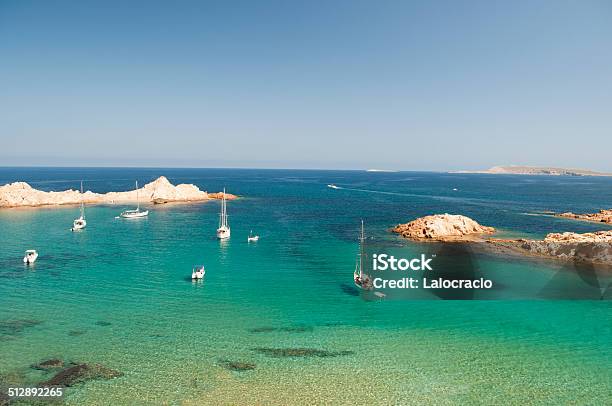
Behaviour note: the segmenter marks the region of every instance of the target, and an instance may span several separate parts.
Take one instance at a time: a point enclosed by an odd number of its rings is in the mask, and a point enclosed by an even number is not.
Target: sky
[[[584,168],[612,172],[612,1],[600,1],[408,1],[312,0],[294,1],[58,1],[0,0],[0,166],[118,166],[221,167],[437,170],[481,169],[496,165],[516,164]]]

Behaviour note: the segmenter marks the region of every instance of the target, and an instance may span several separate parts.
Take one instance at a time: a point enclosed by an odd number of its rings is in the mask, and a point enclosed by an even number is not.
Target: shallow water
[[[579,273],[566,271],[560,263],[477,256],[478,267],[508,287],[487,298],[510,300],[443,301],[433,296],[412,300],[372,300],[353,289],[352,280],[359,218],[365,218],[368,236],[397,250],[417,253],[422,248],[387,233],[389,227],[422,215],[447,212],[464,214],[511,235],[538,237],[557,231],[591,232],[606,226],[543,216],[528,216],[546,211],[590,212],[608,206],[612,198],[612,178],[533,177],[420,173],[375,173],[340,171],[309,171],[146,169],[0,169],[0,184],[22,179],[43,190],[77,188],[82,177],[86,188],[98,192],[129,189],[136,178],[142,183],[164,174],[174,183],[194,183],[204,190],[217,191],[224,187],[245,198],[227,203],[233,237],[224,244],[215,239],[219,203],[153,206],[149,218],[129,221],[114,218],[124,206],[86,207],[87,229],[73,234],[69,229],[78,207],[0,210],[0,322],[0,374],[32,384],[50,376],[29,366],[48,358],[101,363],[126,375],[109,381],[92,381],[67,389],[66,404],[137,404],[145,402],[179,404],[371,404],[476,403],[499,404],[604,404],[612,402],[612,306],[609,300],[546,300],[555,286],[577,286],[582,299],[605,297],[606,278],[598,288],[585,284]],[[274,356],[257,348],[324,350],[335,356]],[[192,264],[206,263],[207,275],[203,283],[190,282]],[[36,248],[41,256],[33,267],[24,267],[20,259],[27,248]],[[255,364],[255,369],[235,372],[227,368],[227,360]],[[246,238],[251,228],[261,236],[259,243],[247,244]],[[41,323],[16,323],[20,320],[35,320]],[[332,182],[343,189],[326,188]]]

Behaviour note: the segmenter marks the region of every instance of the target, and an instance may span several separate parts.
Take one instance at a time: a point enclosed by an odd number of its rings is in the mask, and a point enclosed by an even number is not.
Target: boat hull
[[[23,259],[23,262],[26,264],[33,264],[37,259],[38,258],[38,254],[34,254],[32,255],[25,255]]]
[[[78,219],[74,221],[73,226],[71,229],[72,231],[76,231],[84,229],[86,227],[87,223],[84,219]]]
[[[218,239],[227,239],[230,237],[231,233],[230,229],[228,228],[218,228],[216,234]]]
[[[139,212],[135,212],[121,213],[120,216],[122,218],[129,219],[140,218],[148,216],[149,212],[148,210],[146,211]]]

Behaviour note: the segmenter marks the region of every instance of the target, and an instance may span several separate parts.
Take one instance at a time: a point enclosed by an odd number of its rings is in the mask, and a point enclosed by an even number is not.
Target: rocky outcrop
[[[604,223],[608,224],[612,224],[612,209],[607,210],[603,209],[596,213],[584,214],[577,214],[569,212],[558,214],[555,216],[574,219],[588,221]]]
[[[562,233],[550,233],[542,240],[528,240],[524,239],[510,240],[490,239],[487,242],[499,247],[509,248],[524,254],[540,256],[551,257],[566,261],[575,261],[588,262],[612,265],[612,230],[581,234],[568,232]]]
[[[218,192],[214,193],[210,193],[208,194],[209,198],[214,199],[222,199],[223,195],[223,192]],[[239,196],[228,193],[225,193],[226,200],[233,200],[239,198],[237,197]]]
[[[461,240],[480,240],[483,234],[491,234],[496,230],[492,227],[483,226],[470,218],[462,215],[440,214],[418,218],[408,223],[398,225],[391,230],[405,238],[416,240],[446,241]]]
[[[34,189],[28,184],[24,182],[17,182],[0,187],[0,207],[44,206],[53,205],[78,204],[82,201],[88,204],[96,204],[134,202],[139,198],[141,202],[165,203],[170,202],[188,202],[203,201],[211,199],[221,198],[222,194],[209,194],[205,191],[201,191],[198,187],[192,184],[186,184],[172,185],[166,177],[162,176],[147,184],[137,191],[111,192],[104,194],[100,194],[89,191],[82,194],[75,190],[69,190],[58,192],[47,192]],[[227,199],[236,199],[235,195],[226,194]]]
[[[490,253],[521,255],[526,255],[553,258],[565,261],[575,261],[588,262],[612,265],[612,230],[581,234],[569,232],[561,233],[550,233],[542,240],[512,239],[497,239],[484,236],[495,232],[494,228],[480,225],[476,221],[461,215],[442,214],[422,217],[405,224],[400,224],[391,230],[411,240],[422,241],[459,242],[464,241],[472,243],[474,248],[480,247]]]
[[[68,387],[83,382],[96,379],[103,379],[107,380],[122,376],[123,376],[123,373],[111,369],[99,364],[77,364],[59,372],[50,379],[39,384],[39,386],[66,386]]]

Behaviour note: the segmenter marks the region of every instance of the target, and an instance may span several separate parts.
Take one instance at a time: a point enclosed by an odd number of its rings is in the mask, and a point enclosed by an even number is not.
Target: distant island
[[[495,166],[487,170],[477,171],[451,171],[451,173],[469,173],[492,174],[503,174],[526,175],[540,175],[563,176],[612,176],[612,173],[597,172],[595,171],[579,169],[562,168],[552,167],[543,167],[521,166],[509,165],[511,166]]]
[[[57,206],[83,203],[88,204],[107,204],[135,202],[139,196],[141,202],[160,204],[171,202],[196,202],[222,198],[224,192],[212,193],[201,191],[197,186],[189,184],[172,185],[165,176],[161,176],[138,190],[138,195],[136,190],[117,192],[110,192],[102,194],[87,191],[81,194],[78,190],[54,191],[46,192],[35,189],[25,182],[17,182],[0,186],[0,208],[17,207]],[[227,193],[225,197],[229,200],[237,198],[237,196]]]

